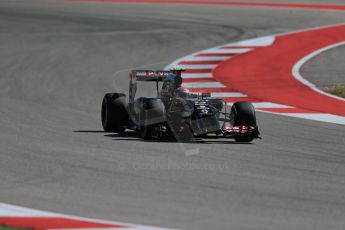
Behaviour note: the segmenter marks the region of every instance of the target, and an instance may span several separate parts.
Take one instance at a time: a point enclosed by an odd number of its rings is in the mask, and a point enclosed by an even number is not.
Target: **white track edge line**
[[[276,115],[282,116],[291,117],[299,119],[309,120],[314,121],[328,123],[340,125],[345,125],[345,119],[344,117],[326,113],[282,113],[269,111],[261,110],[265,108],[259,108],[255,110],[258,112]],[[332,121],[328,119],[314,119],[309,116],[310,115],[322,115],[335,117],[344,118],[344,122],[338,122],[335,120]]]
[[[345,22],[341,22],[341,23],[330,24],[319,26],[317,26],[305,29],[301,29],[292,31],[284,32],[273,35],[271,36],[279,36],[292,35],[290,34],[305,32],[314,30],[323,29],[334,27],[338,26],[345,25]]]
[[[302,66],[311,59],[316,56],[326,51],[340,46],[345,45],[345,41],[338,43],[325,47],[314,52],[306,56],[300,60],[293,66],[292,70],[292,74],[296,80],[307,86],[313,90],[319,93],[327,96],[333,98],[343,101],[345,101],[345,99],[328,93],[323,91],[318,88],[312,83],[308,81],[304,78],[303,77],[300,72]]]
[[[276,103],[270,102],[254,102],[252,103],[254,107],[259,109],[260,107],[261,109],[268,108],[297,108],[292,106]]]

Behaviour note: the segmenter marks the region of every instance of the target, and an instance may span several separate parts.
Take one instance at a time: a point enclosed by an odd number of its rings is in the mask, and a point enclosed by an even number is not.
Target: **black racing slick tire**
[[[128,123],[129,117],[127,109],[126,97],[125,94],[117,93],[107,93],[104,97],[102,103],[101,114],[101,118],[102,124],[104,131],[109,132],[123,133],[125,130]]]
[[[256,116],[254,107],[252,103],[244,101],[234,103],[231,109],[230,119],[232,122],[234,126],[250,126],[257,127]],[[250,142],[254,139],[255,135],[248,135],[244,136],[241,136],[235,137],[235,141],[238,142]]]
[[[237,126],[244,125],[252,126],[256,126],[256,116],[254,107],[252,103],[244,101],[242,101],[234,103],[231,109],[231,120],[233,120],[233,125]]]

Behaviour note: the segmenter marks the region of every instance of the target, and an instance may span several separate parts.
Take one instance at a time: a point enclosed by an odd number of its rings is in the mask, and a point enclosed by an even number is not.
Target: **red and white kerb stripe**
[[[184,86],[194,92],[208,92],[214,97],[220,97],[230,103],[243,100],[252,102],[255,108],[260,111],[295,117],[340,124],[345,124],[345,100],[326,93],[319,90],[300,75],[300,67],[311,58],[324,51],[345,44],[345,24],[317,28],[285,34],[261,37],[228,44],[200,51],[177,60],[166,67],[178,66],[186,69],[182,76],[184,80]]]
[[[55,213],[36,210],[2,203],[0,203],[0,225],[5,225],[13,227],[22,228],[32,228],[36,230],[104,230],[167,230],[169,229],[147,226],[116,222],[100,220],[91,219],[79,217],[64,215]]]

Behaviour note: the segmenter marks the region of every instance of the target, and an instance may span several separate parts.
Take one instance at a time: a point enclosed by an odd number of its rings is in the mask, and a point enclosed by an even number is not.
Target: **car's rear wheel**
[[[125,131],[129,118],[127,107],[125,94],[117,93],[107,93],[104,97],[102,103],[101,114],[101,118],[102,124],[104,131],[109,132],[123,133]]]

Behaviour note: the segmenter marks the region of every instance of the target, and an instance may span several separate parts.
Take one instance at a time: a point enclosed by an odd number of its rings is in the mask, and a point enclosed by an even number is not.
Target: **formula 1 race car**
[[[180,71],[175,72],[159,70],[158,71],[148,70],[133,70],[130,74],[129,95],[128,103],[125,94],[119,93],[106,93],[102,102],[101,116],[102,124],[104,131],[109,132],[123,133],[127,129],[134,130],[139,133],[142,139],[147,140],[162,140],[171,138],[178,141],[183,141],[190,140],[196,137],[208,138],[208,136],[233,138],[238,142],[250,142],[255,138],[259,138],[259,134],[254,107],[250,102],[242,101],[234,103],[228,113],[227,109],[228,105],[223,99],[210,97],[210,93],[190,93],[181,86],[182,82]],[[157,96],[149,98],[145,97],[141,97],[135,98],[137,87],[137,81],[154,82],[156,83]],[[159,82],[163,83],[159,92]]]

